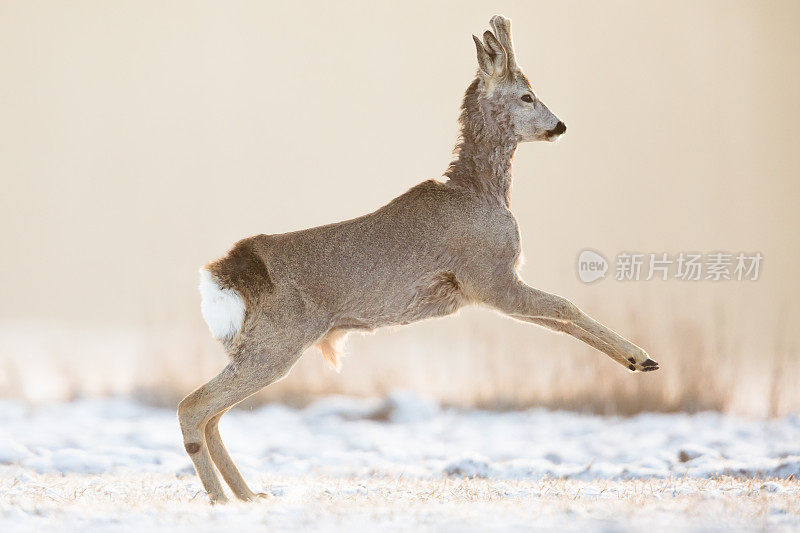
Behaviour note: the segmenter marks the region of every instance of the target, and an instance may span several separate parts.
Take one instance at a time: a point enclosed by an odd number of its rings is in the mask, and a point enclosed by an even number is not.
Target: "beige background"
[[[591,397],[600,372],[632,397],[656,387],[680,396],[687,376],[701,372],[687,352],[704,355],[702,374],[738,371],[714,386],[748,391],[729,405],[772,402],[772,412],[796,405],[788,396],[767,401],[778,375],[789,390],[799,382],[784,364],[797,359],[800,167],[800,4],[793,2],[504,2],[291,4],[272,2],[1,2],[0,10],[0,355],[6,363],[5,393],[41,398],[67,394],[130,392],[174,374],[175,394],[184,393],[224,365],[220,350],[203,329],[196,290],[197,268],[247,234],[284,232],[357,216],[376,208],[423,179],[441,176],[454,145],[459,102],[476,66],[470,34],[484,32],[494,11],[513,18],[518,59],[541,97],[570,127],[559,143],[522,145],[516,156],[513,207],[520,221],[526,264],[522,274],[533,285],[567,296],[599,319],[644,345],[666,369],[645,383],[575,342],[480,311],[352,341],[343,377],[334,379],[314,354],[283,386],[284,390],[368,393],[396,386],[418,388],[456,402],[560,402],[539,393],[556,379],[569,385],[560,398]],[[575,273],[575,255],[586,246],[605,252],[760,251],[766,259],[758,282],[578,282]],[[72,384],[40,386],[42,372]],[[767,367],[763,383],[741,378]]]

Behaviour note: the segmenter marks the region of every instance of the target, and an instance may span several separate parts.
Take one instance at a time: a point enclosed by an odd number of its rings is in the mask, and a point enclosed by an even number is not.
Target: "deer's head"
[[[478,102],[482,113],[486,128],[505,137],[510,137],[519,142],[526,142],[543,140],[554,141],[566,131],[566,125],[554,115],[534,93],[529,81],[516,63],[511,35],[511,21],[500,15],[494,15],[489,22],[493,30],[483,33],[483,41],[474,35],[478,62]]]

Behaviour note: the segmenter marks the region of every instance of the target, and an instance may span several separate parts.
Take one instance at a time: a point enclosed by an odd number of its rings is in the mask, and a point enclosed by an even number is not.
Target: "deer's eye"
[[[533,102],[533,99],[531,95],[527,94],[526,94],[521,97],[521,98],[524,102],[531,103]]]

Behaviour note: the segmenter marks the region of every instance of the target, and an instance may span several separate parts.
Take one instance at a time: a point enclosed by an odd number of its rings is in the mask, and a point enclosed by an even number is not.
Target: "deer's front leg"
[[[557,331],[562,331],[575,337],[603,352],[622,365],[633,371],[650,371],[658,369],[658,363],[652,360],[644,350],[588,316],[572,303],[564,298],[528,286],[517,278],[507,284],[495,284],[491,292],[482,299],[484,303],[512,317],[544,326]]]

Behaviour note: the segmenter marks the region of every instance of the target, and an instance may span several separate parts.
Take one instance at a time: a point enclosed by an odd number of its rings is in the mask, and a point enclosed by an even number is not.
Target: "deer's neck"
[[[493,203],[498,203],[506,207],[510,207],[512,179],[512,161],[516,146],[516,142],[489,142],[469,138],[462,132],[461,140],[456,149],[456,158],[451,164],[446,174],[455,184],[471,188],[481,196]]]
[[[455,157],[445,174],[455,185],[467,187],[473,190],[487,201],[509,207],[511,198],[512,160],[518,142],[510,130],[510,120],[506,112],[485,98],[481,98],[481,82],[477,77],[466,91],[459,120],[460,126],[459,140],[454,151]]]

